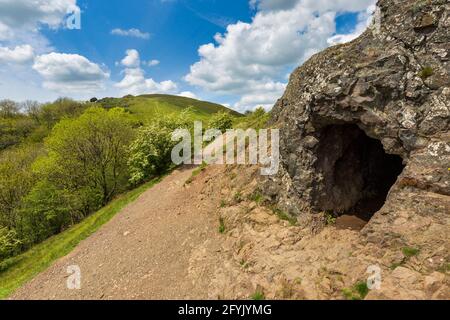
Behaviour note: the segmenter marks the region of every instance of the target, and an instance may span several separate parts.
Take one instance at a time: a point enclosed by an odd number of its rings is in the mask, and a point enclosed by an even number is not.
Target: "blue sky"
[[[18,100],[35,99],[43,101],[63,96],[84,99],[94,96],[119,96],[127,94],[160,93],[178,94],[222,103],[242,111],[261,105],[270,108],[284,90],[290,72],[313,54],[330,45],[351,40],[365,29],[374,4],[373,0],[193,0],[114,0],[104,1],[82,0],[38,0],[32,8],[26,0],[0,0],[0,97]],[[67,12],[80,12],[81,30],[71,30],[66,27]]]

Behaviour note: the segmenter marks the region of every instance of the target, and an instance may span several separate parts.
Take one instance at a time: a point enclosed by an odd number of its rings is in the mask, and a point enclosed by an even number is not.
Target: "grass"
[[[244,202],[244,198],[241,192],[239,191],[235,193],[233,197],[234,203],[236,203],[237,204],[242,202],[243,200]]]
[[[432,67],[428,66],[425,66],[419,73],[419,77],[423,80],[425,80],[430,77],[434,74],[434,71]]]
[[[366,282],[362,281],[355,283],[355,285],[351,288],[346,288],[342,290],[342,292],[344,296],[347,300],[362,300],[366,297],[369,292],[369,289]]]
[[[225,208],[227,206],[227,202],[225,200],[221,200],[220,204],[220,208]]]
[[[144,192],[159,182],[163,178],[159,178],[151,181],[141,186],[118,197],[105,207],[88,217],[78,224],[63,232],[41,243],[36,245],[29,250],[15,257],[3,261],[0,265],[0,299],[5,299],[17,289],[37,275],[48,268],[54,261],[68,254],[83,240],[90,236],[119,212],[127,205],[135,200]]]
[[[189,98],[169,95],[153,94],[155,95],[127,96],[120,98],[107,98],[99,100],[98,103],[105,107],[123,107],[125,108],[135,115],[145,123],[150,123],[161,115],[178,113],[188,108],[191,108],[194,120],[208,121],[211,115],[220,111],[226,111],[237,117],[241,116],[240,114],[221,105]]]
[[[258,301],[265,300],[265,296],[263,292],[259,290],[256,291],[256,292],[252,294],[251,299],[255,301]]]
[[[249,195],[248,199],[251,201],[253,201],[258,204],[258,205],[262,203],[264,199],[263,195],[258,191],[257,191]]]
[[[420,249],[412,247],[404,247],[402,250],[403,255],[407,258],[410,258],[419,254],[420,253]]]
[[[193,171],[191,176],[185,183],[185,185],[191,184],[194,180],[195,177],[197,176],[206,169],[208,165],[204,162],[201,165]]]
[[[249,263],[245,260],[243,258],[240,262],[240,264],[243,269],[247,269],[249,267]]]
[[[290,215],[284,211],[278,208],[272,208],[272,211],[277,215],[279,219],[289,222],[291,226],[293,226],[297,225],[297,218]]]
[[[413,257],[418,255],[420,253],[420,249],[413,247],[403,247],[402,250],[403,255],[403,259],[399,262],[395,263],[393,263],[390,267],[391,270],[395,270],[397,267],[402,266],[407,263],[409,259]]]
[[[326,220],[326,224],[328,225],[332,225],[336,224],[336,222],[337,218],[332,214],[327,212],[324,213]]]
[[[219,233],[224,234],[226,231],[225,221],[223,217],[220,217],[219,220]]]

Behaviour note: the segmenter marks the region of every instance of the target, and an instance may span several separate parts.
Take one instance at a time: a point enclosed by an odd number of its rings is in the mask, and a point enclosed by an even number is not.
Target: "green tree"
[[[77,119],[64,119],[56,125],[45,143],[49,153],[47,158],[41,159],[37,167],[39,171],[44,172],[51,181],[67,190],[78,192],[80,196],[88,197],[87,203],[100,194],[100,204],[104,205],[111,200],[114,195],[121,190],[128,180],[128,175],[126,163],[128,146],[134,135],[133,128],[134,122],[130,115],[122,109],[115,108],[108,111],[101,108],[94,107],[89,109]]]
[[[10,230],[17,228],[19,221],[19,217],[18,208],[20,207],[22,200],[28,193],[31,189],[35,181],[35,177],[31,170],[31,165],[39,153],[39,149],[34,146],[25,146],[18,149],[4,151],[0,156],[0,226],[6,227]]]
[[[39,123],[46,125],[49,130],[57,123],[61,120],[67,118],[74,118],[79,116],[91,105],[86,103],[81,103],[68,98],[60,98],[54,102],[46,104],[41,106],[37,109],[32,110],[33,117],[39,121]]]
[[[209,128],[217,129],[221,131],[222,133],[226,132],[227,129],[231,129],[233,126],[233,117],[230,113],[226,112],[219,112],[215,114],[214,114],[210,120],[209,124]]]
[[[0,117],[5,118],[10,118],[19,115],[20,111],[19,103],[18,105],[15,101],[8,100],[1,100],[0,103]]]
[[[20,225],[18,229],[24,242],[29,245],[43,241],[49,237],[62,231],[68,226],[77,222],[80,218],[77,213],[78,207],[77,200],[74,194],[67,190],[56,187],[54,184],[44,180],[37,183],[28,195],[24,198],[20,214]]]

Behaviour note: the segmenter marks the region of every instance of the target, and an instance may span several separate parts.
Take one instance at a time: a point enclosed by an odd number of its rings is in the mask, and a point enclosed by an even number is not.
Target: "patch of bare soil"
[[[343,215],[336,218],[336,220],[335,227],[338,229],[345,230],[345,229],[358,231],[362,230],[367,223],[368,222],[364,220],[355,215]]]

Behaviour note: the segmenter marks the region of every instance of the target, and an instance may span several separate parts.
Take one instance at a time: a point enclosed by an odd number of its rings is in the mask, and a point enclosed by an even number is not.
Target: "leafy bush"
[[[40,242],[55,234],[60,232],[70,225],[75,223],[78,219],[76,214],[77,208],[77,200],[74,195],[68,191],[63,189],[59,189],[54,185],[47,181],[41,181],[35,185],[31,192],[25,197],[21,211],[21,229],[22,237],[27,244],[32,244]]]
[[[191,129],[189,120],[190,116],[189,111],[187,111],[178,116],[170,116],[161,117],[160,120],[148,126],[145,126],[139,129],[136,139],[131,144],[129,151],[129,156],[128,163],[130,174],[130,182],[134,184],[138,184],[151,178],[162,174],[172,166],[171,156],[172,150],[178,142],[172,140],[172,134],[174,130],[183,128],[187,129]]]
[[[246,129],[251,128],[257,130],[262,129],[267,127],[267,124],[270,117],[270,113],[266,112],[263,107],[259,107],[253,111],[250,111],[246,113],[245,117],[239,118],[236,123],[235,127],[242,129]]]
[[[233,117],[230,113],[226,112],[219,112],[212,116],[209,123],[209,128],[216,129],[220,130],[223,134],[227,129],[231,129],[233,126]]]
[[[0,227],[0,261],[6,258],[10,257],[19,252],[22,243],[21,242],[18,238],[17,234],[15,230],[8,230],[8,229],[4,227]]]
[[[351,288],[343,288],[342,292],[344,296],[347,300],[364,300],[365,298],[368,294],[370,290],[369,289],[366,282],[362,281],[355,283],[355,285]]]

